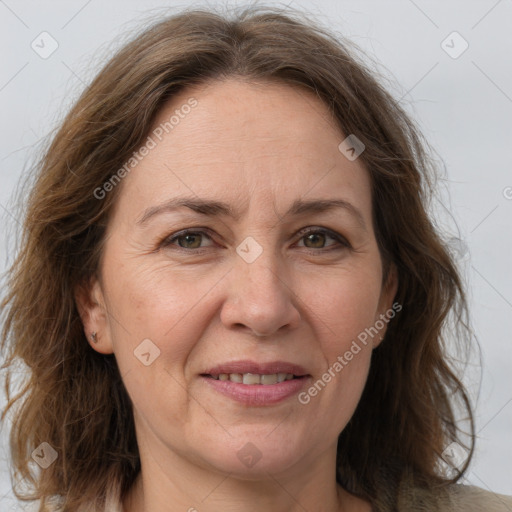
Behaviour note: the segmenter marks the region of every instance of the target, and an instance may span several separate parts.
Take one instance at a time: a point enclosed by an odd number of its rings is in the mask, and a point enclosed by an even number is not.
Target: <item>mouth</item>
[[[251,361],[237,361],[219,365],[199,375],[216,393],[249,406],[260,406],[276,404],[290,398],[295,395],[304,387],[311,377],[303,367],[294,364],[278,361],[267,363],[258,363]]]
[[[301,379],[307,377],[304,375],[296,375],[289,373],[258,374],[254,373],[221,373],[219,374],[202,374],[203,377],[221,381],[228,381],[246,385],[272,385],[295,379]]]

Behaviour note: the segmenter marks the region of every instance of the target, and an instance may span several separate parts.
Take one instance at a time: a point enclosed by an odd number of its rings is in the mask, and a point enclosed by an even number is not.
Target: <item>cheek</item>
[[[315,331],[323,334],[324,350],[332,356],[333,350],[336,354],[349,349],[351,340],[373,325],[378,317],[378,309],[381,289],[379,272],[368,271],[364,272],[348,271],[328,279],[323,279],[320,285],[316,284],[315,293],[311,293],[313,283],[305,280],[303,293],[299,293],[306,310],[311,312],[310,321],[316,326]]]
[[[215,307],[210,303],[212,290],[219,276],[203,275],[197,271],[179,272],[168,265],[140,266],[134,265],[130,269],[125,262],[124,268],[117,269],[116,275],[112,274],[108,284],[115,319],[110,322],[114,350],[122,375],[128,376],[125,385],[134,399],[143,409],[147,403],[154,407],[159,393],[164,403],[175,403],[176,415],[180,415],[187,406],[187,398],[183,392],[187,385],[187,370],[191,355],[212,319]],[[144,366],[149,360],[150,366]]]
[[[202,300],[214,283],[210,277],[203,276],[200,272],[179,272],[169,266],[160,264],[155,266],[143,265],[131,267],[125,266],[118,271],[116,276],[110,279],[109,295],[113,298],[119,318],[119,323],[124,322],[131,337],[142,338],[154,338],[155,343],[170,339],[179,340],[183,337],[173,335],[186,327],[189,329],[194,327],[189,320],[189,314],[195,309],[202,309]]]
[[[354,412],[365,385],[371,361],[372,341],[379,336],[373,328],[377,317],[380,291],[379,274],[352,273],[338,278],[335,283],[330,281],[322,286],[322,293],[309,298],[307,304],[311,313],[310,320],[315,327],[323,358],[323,367],[311,386],[302,397],[302,403],[315,407],[319,416],[330,416],[334,430],[346,424]]]
[[[184,423],[189,405],[189,396],[182,391],[186,388],[185,368],[190,354],[205,328],[207,320],[205,296],[213,285],[209,279],[189,276],[185,277],[172,269],[152,269],[130,268],[125,265],[108,281],[109,293],[115,317],[110,323],[115,355],[120,369],[124,384],[136,408],[143,417],[165,422],[172,422],[178,431]]]
[[[343,334],[324,341],[323,355],[325,359],[325,366],[319,374],[312,380],[311,385],[298,396],[299,401],[308,413],[308,417],[317,419],[311,424],[313,437],[321,437],[334,438],[343,430],[353,415],[359,402],[366,383],[370,366],[372,350],[371,343],[360,342],[357,337],[359,330],[355,323],[351,327],[351,331],[347,330]]]

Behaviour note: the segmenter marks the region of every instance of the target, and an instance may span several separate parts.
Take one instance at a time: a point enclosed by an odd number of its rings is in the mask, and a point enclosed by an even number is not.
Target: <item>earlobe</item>
[[[100,284],[97,278],[93,277],[89,281],[80,283],[75,290],[75,303],[84,328],[85,335],[90,345],[98,352],[105,354],[109,354],[113,353],[110,337],[110,332],[107,312],[105,306],[104,294]]]

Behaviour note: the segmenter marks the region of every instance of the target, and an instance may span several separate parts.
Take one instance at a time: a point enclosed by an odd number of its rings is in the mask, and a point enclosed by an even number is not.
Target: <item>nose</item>
[[[229,289],[227,298],[223,305],[221,312],[221,321],[229,329],[245,329],[255,336],[262,337],[269,337],[280,331],[293,330],[299,326],[301,318],[298,308],[299,302],[297,297],[293,290],[293,280],[279,268],[279,264],[269,251],[265,251],[253,262],[249,263],[240,258],[235,262],[233,270],[227,276]]]

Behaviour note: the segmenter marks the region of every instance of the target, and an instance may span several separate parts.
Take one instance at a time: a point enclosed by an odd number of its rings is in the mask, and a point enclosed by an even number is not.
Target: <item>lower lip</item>
[[[303,377],[284,381],[280,383],[265,385],[258,384],[250,385],[228,381],[221,381],[209,377],[201,376],[204,380],[218,392],[235,400],[235,401],[249,405],[269,405],[281,402],[297,394],[305,385],[309,378]]]

